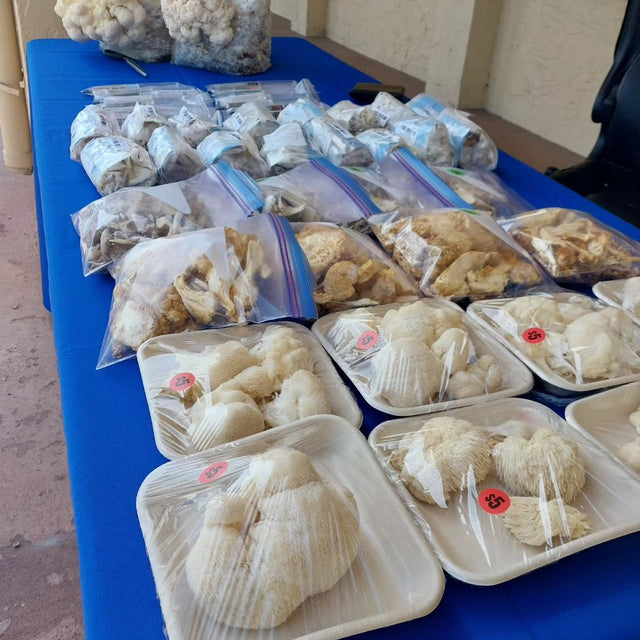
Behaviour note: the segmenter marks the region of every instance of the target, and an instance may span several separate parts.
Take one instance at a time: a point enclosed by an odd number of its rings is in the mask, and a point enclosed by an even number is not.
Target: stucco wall
[[[16,20],[20,26],[20,32],[22,42],[27,42],[32,39],[41,38],[48,38],[67,37],[60,18],[55,14],[54,9],[57,0],[14,0],[14,8]]]
[[[584,156],[590,151],[599,131],[599,126],[591,122],[591,110],[598,90],[612,62],[614,48],[627,0],[505,0],[503,6],[488,87],[485,109]]]

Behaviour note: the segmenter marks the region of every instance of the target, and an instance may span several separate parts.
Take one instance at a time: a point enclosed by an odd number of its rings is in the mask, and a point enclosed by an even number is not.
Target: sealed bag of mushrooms
[[[573,428],[546,406],[519,398],[509,398],[427,417],[393,420],[380,424],[369,436],[370,445],[424,533],[433,545],[446,571],[460,580],[479,585],[492,585],[506,581],[584,549],[640,529],[640,483],[633,480],[631,472],[592,439]]]
[[[312,294],[315,284],[307,262],[287,221],[275,216],[265,214],[219,227],[150,240],[137,245],[115,263],[115,285],[108,324],[98,362],[100,368],[134,355],[140,346],[149,338],[160,335],[250,323],[258,323],[279,318],[316,318],[316,312]]]
[[[137,495],[137,510],[165,622],[167,636],[172,640],[247,639],[293,640],[297,638],[336,639],[427,615],[436,607],[443,593],[444,576],[435,556],[382,471],[362,436],[350,424],[335,416],[324,415],[310,418],[164,464],[147,476]]]

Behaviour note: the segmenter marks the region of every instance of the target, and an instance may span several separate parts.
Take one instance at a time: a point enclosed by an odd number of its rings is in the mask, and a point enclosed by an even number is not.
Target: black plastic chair
[[[586,161],[562,170],[551,168],[546,173],[554,179],[640,228],[640,0],[629,0],[616,45],[613,64],[596,98],[592,112],[592,121],[601,124],[601,131],[594,147]]]

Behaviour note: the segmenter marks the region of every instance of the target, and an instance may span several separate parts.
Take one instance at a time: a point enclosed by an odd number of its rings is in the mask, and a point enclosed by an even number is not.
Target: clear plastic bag
[[[320,413],[339,415],[355,428],[360,427],[362,416],[354,398],[342,381],[322,346],[308,329],[296,323],[269,323],[157,337],[149,340],[139,349],[137,356],[152,420],[156,444],[161,453],[170,459],[180,457]]]
[[[347,131],[330,121],[322,118],[316,118],[308,121],[303,125],[313,148],[335,165],[340,166],[367,166],[373,162],[373,157],[365,145],[359,141]]]
[[[153,132],[158,128],[167,124],[167,120],[158,113],[154,105],[150,104],[142,104],[136,103],[134,109],[125,119],[121,128],[121,134],[142,146],[146,145]]]
[[[434,165],[449,166],[455,162],[455,153],[450,143],[448,130],[444,124],[435,118],[415,117],[405,118],[395,121],[391,128],[393,132],[401,138],[404,144],[423,162]]]
[[[195,148],[199,144],[210,134],[220,129],[216,120],[211,117],[205,117],[196,115],[191,112],[188,107],[182,107],[177,116],[171,116],[168,120],[169,124],[175,127],[178,132],[190,146]]]
[[[369,441],[384,469],[438,555],[446,571],[457,579],[477,585],[498,584],[556,561],[573,553],[640,529],[640,486],[622,466],[592,440],[578,432],[546,406],[527,400],[512,398],[452,411],[429,418],[393,420],[381,424],[370,434]]]
[[[598,282],[593,287],[593,293],[600,299],[607,304],[621,308],[627,311],[634,321],[640,325],[640,276],[630,278]]]
[[[465,201],[473,208],[486,211],[496,218],[508,218],[532,209],[532,205],[511,189],[493,172],[484,169],[466,170],[451,167],[447,168],[431,166],[432,171]]]
[[[228,118],[224,122],[224,127],[233,131],[251,136],[258,147],[262,146],[265,136],[272,133],[278,129],[278,124],[268,108],[255,102],[247,102],[242,105]]]
[[[138,492],[137,509],[169,637],[202,640],[209,638],[291,640],[304,637],[337,638],[423,616],[435,609],[444,589],[444,576],[431,550],[387,480],[363,438],[344,421],[332,416],[320,416],[162,465],[146,478]]]
[[[519,244],[532,255],[555,280],[568,283],[594,284],[595,280],[625,278],[640,275],[640,245],[623,234],[599,222],[587,213],[560,208],[549,208],[528,212],[514,218],[503,221],[502,225]]]
[[[326,158],[316,158],[283,174],[259,182],[265,201],[265,210],[282,214],[293,220],[295,216],[301,221],[320,221],[365,228],[367,217],[379,211],[378,207],[372,202],[364,188],[344,169],[333,165]]]
[[[364,131],[356,135],[356,138],[368,148],[377,163],[389,155],[393,151],[403,146],[402,139],[397,135],[385,129],[379,128],[375,128]]]
[[[120,128],[117,121],[110,112],[96,105],[89,105],[81,110],[72,122],[70,132],[71,136],[70,149],[70,158],[76,161],[80,161],[80,155],[87,143],[94,139],[106,136],[113,136],[119,134]]]
[[[374,215],[369,220],[370,226],[386,250],[403,269],[419,281],[421,290],[426,294],[460,300],[468,297],[474,299],[517,294],[533,287],[538,287],[545,283],[544,275],[525,252],[486,213],[467,210],[437,209],[432,211],[416,210],[401,210],[395,213]]]
[[[151,186],[156,184],[157,177],[155,168],[146,149],[127,138],[120,136],[107,136],[96,138],[87,143],[81,153],[81,162],[88,176],[101,195],[106,195],[128,186]]]
[[[371,109],[379,114],[386,120],[384,126],[391,126],[397,121],[403,119],[412,118],[414,114],[408,106],[387,92],[379,92],[371,104]]]
[[[317,286],[314,297],[320,314],[344,309],[415,300],[420,294],[417,285],[366,235],[328,223],[295,223],[293,227],[297,239],[306,255],[316,279]]]
[[[468,313],[506,345],[545,382],[561,390],[583,392],[640,379],[640,327],[634,324],[630,316],[622,310],[606,306],[589,297],[573,293],[561,293],[532,294],[509,299],[473,302],[468,309]]]
[[[327,110],[326,115],[333,119],[343,128],[347,130],[354,135],[375,128],[382,128],[386,126],[388,122],[388,117],[370,106],[360,106],[346,100],[337,103]]]
[[[367,402],[378,410],[394,415],[415,415],[483,402],[492,399],[525,393],[533,386],[533,379],[527,368],[470,320],[459,307],[447,301],[435,298],[419,300],[410,304],[394,304],[340,312],[325,316],[316,322],[312,328],[332,357],[361,393]]]
[[[278,123],[283,124],[291,122],[296,122],[302,125],[315,118],[326,118],[326,113],[322,106],[313,100],[306,98],[299,98],[286,106],[280,112],[277,117]]]
[[[218,83],[207,85],[206,88],[216,108],[222,110],[226,117],[232,114],[239,106],[249,101],[256,102],[269,107],[272,112],[280,112],[283,107],[299,100],[308,102],[319,103],[318,95],[313,85],[309,79],[297,80],[280,80],[236,82]]]
[[[269,173],[269,167],[259,154],[258,148],[250,136],[232,131],[215,131],[208,136],[197,146],[197,150],[207,166],[222,160],[238,170],[243,171],[255,179],[265,178]]]
[[[158,172],[159,183],[168,183],[186,180],[205,170],[205,164],[201,157],[180,135],[176,130],[169,126],[163,126],[154,130],[147,144],[150,157]]]
[[[310,148],[301,125],[295,122],[290,122],[279,126],[273,133],[264,136],[264,142],[260,150],[261,155],[267,163],[272,174],[277,174],[287,171],[316,157],[317,153]]]
[[[237,218],[246,218],[262,207],[258,186],[247,176],[236,171],[224,163],[219,163],[187,181],[148,188],[128,188],[106,196],[89,204],[71,216],[75,228],[79,235],[83,261],[83,271],[85,276],[112,268],[112,263],[138,243],[160,237],[169,236],[223,224]]]

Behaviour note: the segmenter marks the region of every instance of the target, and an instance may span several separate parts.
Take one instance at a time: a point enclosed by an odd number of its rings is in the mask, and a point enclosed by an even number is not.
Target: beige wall
[[[598,90],[612,62],[614,48],[626,5],[626,0],[505,0],[503,7],[490,75],[490,80],[485,107],[489,111],[583,155],[590,151],[599,131],[599,126],[591,122],[591,110]]]
[[[32,39],[41,38],[50,38],[67,37],[60,18],[55,14],[54,9],[56,0],[14,0],[14,8],[16,20],[20,26],[22,41],[27,42]]]

